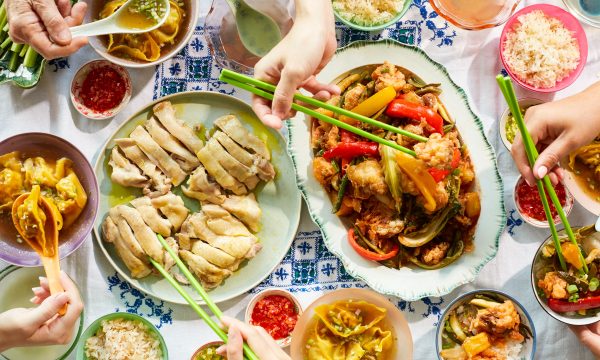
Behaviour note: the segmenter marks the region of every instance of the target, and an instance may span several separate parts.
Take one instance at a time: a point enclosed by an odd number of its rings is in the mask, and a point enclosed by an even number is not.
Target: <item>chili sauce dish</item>
[[[523,177],[519,177],[514,188],[514,200],[515,206],[521,218],[531,225],[540,228],[548,228],[549,226],[537,186],[529,186]],[[567,218],[574,206],[574,198],[562,181],[554,187],[557,196]],[[546,195],[548,200],[552,216],[555,224],[559,224],[561,221],[557,211],[550,199],[546,190]]]
[[[245,321],[250,324],[264,328],[280,347],[284,348],[290,345],[292,333],[302,312],[302,308],[299,302],[290,292],[279,289],[267,289],[257,294],[250,302],[245,315]]]

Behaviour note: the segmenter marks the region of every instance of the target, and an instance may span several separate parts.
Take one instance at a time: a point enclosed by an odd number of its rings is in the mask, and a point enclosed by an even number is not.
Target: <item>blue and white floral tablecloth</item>
[[[506,229],[501,238],[498,254],[483,270],[475,283],[464,286],[440,298],[426,298],[413,302],[391,299],[408,319],[415,344],[415,359],[435,359],[435,327],[446,305],[460,294],[475,288],[491,288],[503,290],[517,298],[532,315],[538,335],[537,359],[592,359],[592,355],[580,345],[566,327],[547,316],[535,301],[530,284],[530,262],[540,241],[548,236],[547,232],[527,226],[515,211],[512,194],[517,175],[511,158],[498,137],[497,118],[505,108],[495,84],[494,77],[501,69],[497,48],[501,28],[475,32],[467,32],[454,28],[435,13],[427,0],[416,0],[403,20],[379,33],[370,34],[351,30],[337,23],[337,35],[340,46],[356,40],[391,38],[421,47],[434,59],[447,67],[452,77],[469,95],[474,109],[484,123],[488,137],[497,151],[498,162],[505,186],[505,201],[507,210]],[[202,14],[190,43],[179,55],[154,69],[131,70],[134,94],[129,106],[113,120],[91,121],[79,115],[70,104],[68,87],[76,70],[84,63],[99,56],[89,47],[68,58],[51,61],[39,85],[30,91],[8,86],[0,87],[0,139],[19,133],[31,131],[49,132],[66,138],[80,148],[90,160],[94,161],[105,141],[119,125],[139,108],[154,99],[171,93],[189,90],[213,90],[249,99],[248,95],[218,81],[219,70],[211,58],[203,34],[203,17],[208,12],[209,0],[200,0]],[[86,326],[99,316],[113,311],[127,311],[145,316],[161,330],[167,343],[172,360],[187,360],[198,346],[216,338],[205,324],[187,307],[166,303],[139,292],[118,276],[99,250],[91,236],[81,249],[63,261],[63,266],[79,284],[86,305],[85,320]],[[366,286],[348,275],[337,259],[324,247],[320,233],[303,208],[302,221],[291,249],[283,261],[254,292],[266,287],[282,287],[296,293],[304,306],[326,292],[341,288]],[[584,26],[590,46],[587,66],[578,81],[568,89],[555,95],[558,99],[581,90],[600,78],[600,30]],[[250,293],[220,305],[226,314],[242,318]],[[596,220],[577,204],[570,217],[573,225],[584,225]],[[522,2],[527,5],[537,2],[532,0]],[[548,1],[561,6],[560,0]],[[0,261],[0,269],[8,265]]]

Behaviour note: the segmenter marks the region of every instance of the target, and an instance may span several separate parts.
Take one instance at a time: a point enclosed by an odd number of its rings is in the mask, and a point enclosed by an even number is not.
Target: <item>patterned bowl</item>
[[[75,222],[68,228],[59,233],[59,255],[61,259],[69,255],[82,245],[92,230],[99,204],[98,200],[99,190],[94,171],[85,156],[73,145],[66,140],[51,134],[43,133],[23,133],[6,139],[0,142],[0,155],[17,150],[34,155],[48,153],[69,158],[73,161],[74,169],[82,185],[87,192],[88,200],[86,205],[82,212]],[[0,240],[0,259],[19,266],[42,266],[39,256],[30,248],[26,244],[17,242],[17,232],[7,214],[0,214]]]
[[[526,89],[537,92],[544,93],[553,93],[564,89],[569,86],[578,78],[586,64],[588,52],[588,44],[586,34],[578,20],[568,12],[561,8],[553,5],[545,4],[535,4],[524,8],[514,14],[507,22],[503,29],[499,43],[499,53],[504,68],[513,80]],[[549,88],[536,88],[519,79],[510,69],[506,62],[503,49],[507,34],[518,21],[518,17],[536,10],[543,11],[546,16],[558,19],[567,29],[571,31],[579,46],[580,56],[580,60],[577,68],[572,71],[570,75],[559,82],[553,87]]]
[[[382,30],[387,27],[392,25],[399,21],[406,13],[414,1],[410,0],[404,0],[404,4],[402,5],[402,9],[391,19],[383,23],[372,25],[360,25],[355,23],[350,20],[343,17],[339,13],[334,6],[334,13],[337,19],[349,27],[357,30],[364,31],[377,31]]]
[[[70,97],[72,104],[79,113],[88,118],[94,120],[101,120],[113,117],[121,111],[128,103],[132,94],[132,89],[131,80],[128,72],[121,66],[113,64],[106,60],[93,60],[81,66],[73,78],[70,89]],[[84,82],[88,74],[93,70],[104,67],[108,67],[117,72],[125,81],[126,88],[124,96],[119,105],[111,109],[100,112],[90,109],[84,105],[80,94]]]
[[[537,339],[535,327],[532,319],[524,306],[515,299],[507,294],[493,289],[483,289],[469,292],[460,296],[450,303],[442,315],[437,325],[436,338],[436,351],[438,360],[443,360],[440,355],[439,355],[442,349],[442,331],[449,316],[451,311],[465,303],[478,294],[491,294],[505,300],[510,300],[514,303],[515,307],[521,318],[521,323],[529,327],[532,334],[532,338],[525,341],[518,358],[520,360],[531,360],[535,359],[535,355]]]
[[[252,314],[257,303],[265,297],[275,295],[282,296],[290,300],[294,303],[295,307],[295,311],[300,317],[302,313],[302,309],[301,305],[294,295],[288,291],[281,289],[274,289],[266,289],[255,295],[251,300],[246,310],[245,315],[245,322],[252,325]],[[276,340],[277,344],[282,348],[284,348],[290,345],[292,340],[291,332],[288,337],[282,339]]]
[[[94,336],[101,327],[103,321],[107,320],[108,321],[117,319],[121,319],[139,322],[143,324],[148,332],[159,341],[159,346],[161,350],[162,354],[161,360],[167,360],[169,359],[167,346],[160,332],[154,325],[144,318],[136,314],[120,312],[116,312],[102,316],[90,324],[82,334],[79,340],[75,355],[76,360],[89,360],[85,353],[85,346],[87,339]]]

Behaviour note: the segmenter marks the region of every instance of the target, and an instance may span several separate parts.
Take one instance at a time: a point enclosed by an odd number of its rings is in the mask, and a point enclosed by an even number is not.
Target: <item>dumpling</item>
[[[342,337],[347,337],[363,333],[380,322],[385,318],[386,310],[364,301],[339,301],[332,304],[324,304],[317,307],[315,312],[327,327],[335,334]]]

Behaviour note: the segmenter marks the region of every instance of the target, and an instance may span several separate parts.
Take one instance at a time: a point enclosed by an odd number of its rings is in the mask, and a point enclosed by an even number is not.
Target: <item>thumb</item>
[[[63,292],[49,297],[41,303],[41,305],[36,308],[32,309],[27,315],[26,322],[38,327],[42,325],[56,315],[61,308],[69,301],[69,296]]]
[[[534,165],[533,171],[535,178],[541,179],[548,174],[548,172],[558,165],[559,161],[563,158],[570,152],[570,148],[566,140],[559,137],[544,149],[542,153],[539,156]]]

